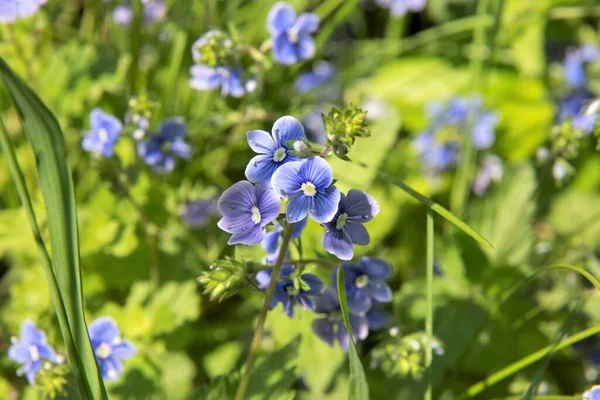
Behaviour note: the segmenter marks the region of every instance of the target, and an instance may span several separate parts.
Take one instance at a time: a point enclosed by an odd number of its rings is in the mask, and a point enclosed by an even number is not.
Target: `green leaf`
[[[80,392],[83,398],[98,399],[106,399],[107,396],[89,338],[84,313],[81,273],[79,262],[79,242],[73,183],[66,161],[66,151],[61,129],[55,117],[39,98],[10,68],[0,57],[0,73],[5,86],[12,99],[37,160],[39,180],[46,208],[52,254],[52,262],[49,258],[41,237],[33,211],[29,194],[23,183],[20,192],[25,208],[31,210],[30,220],[38,245],[43,264],[52,266],[46,272],[64,338],[66,342],[72,367],[78,380]],[[15,161],[12,169],[15,181],[19,180],[20,169]],[[6,153],[10,153],[6,133],[3,131],[3,143]]]
[[[350,365],[349,388],[349,400],[369,400],[369,392],[365,374],[355,345],[349,318],[349,313],[346,301],[346,297],[344,277],[340,267],[337,272],[337,286],[344,323],[349,335],[349,357]]]

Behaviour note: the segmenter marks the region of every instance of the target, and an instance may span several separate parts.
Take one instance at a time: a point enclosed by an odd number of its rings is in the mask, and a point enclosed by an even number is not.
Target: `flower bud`
[[[237,294],[243,287],[245,283],[245,266],[241,263],[230,258],[218,261],[211,266],[209,270],[203,272],[197,280],[200,284],[204,286],[204,293],[210,296],[210,300],[216,300],[220,301],[227,297]]]

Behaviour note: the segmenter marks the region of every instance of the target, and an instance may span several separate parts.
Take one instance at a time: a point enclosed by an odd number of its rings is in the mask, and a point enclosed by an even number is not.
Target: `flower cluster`
[[[319,17],[313,13],[303,13],[297,16],[293,8],[286,3],[280,2],[273,6],[268,15],[267,20],[267,27],[271,35],[272,43],[272,55],[277,62],[286,65],[296,64],[299,61],[308,60],[313,58],[316,50],[315,42],[311,35],[318,29],[319,22]]]
[[[12,23],[20,19],[28,18],[34,15],[38,11],[40,7],[47,3],[47,0],[3,0],[0,4],[0,23]]]
[[[133,357],[137,352],[136,348],[129,342],[121,338],[120,330],[114,321],[108,317],[101,317],[91,323],[88,330],[92,346],[103,378],[107,380],[115,380],[122,374],[123,368],[123,360]]]
[[[427,4],[427,0],[375,0],[380,7],[388,9],[390,13],[394,17],[402,17],[409,12],[417,13],[423,11]]]
[[[357,137],[365,138],[370,136],[370,131],[366,122],[367,112],[356,106],[351,104],[345,111],[334,107],[327,115],[322,115],[323,124],[326,134],[326,148],[331,149],[336,156],[347,161],[351,160],[347,156]]]

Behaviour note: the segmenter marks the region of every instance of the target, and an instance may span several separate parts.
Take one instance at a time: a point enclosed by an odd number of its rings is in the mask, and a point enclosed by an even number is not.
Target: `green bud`
[[[343,111],[335,107],[326,115],[321,114],[326,133],[326,147],[330,148],[335,155],[340,158],[349,161],[348,154],[357,137],[370,137],[370,131],[367,125],[366,120],[367,112],[356,106],[351,104],[348,108]]]
[[[226,258],[215,263],[208,270],[203,272],[197,280],[204,288],[204,293],[208,295],[211,300],[221,301],[225,298],[236,294],[245,286],[245,265],[231,258]]]

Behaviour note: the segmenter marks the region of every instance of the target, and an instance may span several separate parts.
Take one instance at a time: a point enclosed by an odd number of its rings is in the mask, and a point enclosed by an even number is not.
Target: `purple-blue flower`
[[[281,201],[278,195],[269,187],[262,185],[253,186],[249,181],[241,181],[234,184],[223,193],[218,202],[219,211],[223,217],[218,223],[219,228],[232,235],[228,242],[229,245],[237,244],[254,245],[260,243],[266,235],[266,225],[275,219],[279,214],[281,206]]]
[[[318,61],[315,65],[312,71],[299,75],[295,82],[295,91],[298,93],[305,93],[310,91],[323,84],[333,78],[335,70],[330,63],[323,61]]]
[[[190,145],[184,141],[186,127],[182,119],[178,118],[168,118],[161,122],[158,133],[151,136],[146,140],[139,142],[137,146],[138,154],[154,171],[162,173],[170,172],[175,168],[175,157],[189,160],[192,152]]]
[[[115,144],[119,137],[123,128],[121,121],[117,118],[104,112],[99,108],[95,108],[90,115],[90,121],[91,129],[86,134],[82,141],[82,148],[87,151],[110,158],[113,154]]]
[[[390,302],[392,299],[392,291],[385,281],[391,276],[392,269],[390,264],[381,259],[368,257],[361,257],[358,264],[348,263],[343,263],[341,267],[344,278],[346,293],[347,303],[350,310],[359,315],[364,315],[371,309],[374,302]],[[332,284],[337,287],[337,270],[332,271]]]
[[[291,116],[285,116],[280,118],[273,124],[272,135],[262,130],[255,130],[247,132],[247,140],[249,145],[253,151],[259,154],[251,159],[246,168],[245,173],[248,180],[255,183],[260,183],[266,185],[270,185],[272,176],[277,169],[286,163],[298,160],[297,156],[289,151],[293,148],[286,142],[305,139],[304,129],[302,125],[298,120]]]
[[[314,40],[311,35],[318,29],[319,21],[319,17],[313,13],[302,13],[297,17],[293,8],[284,2],[277,2],[271,9],[267,18],[267,26],[272,38],[272,53],[275,60],[279,63],[287,65],[293,64],[299,61],[306,60],[313,58],[316,49]]]
[[[344,324],[340,305],[337,293],[334,289],[326,288],[316,300],[315,304],[314,313],[324,314],[312,320],[312,330],[320,339],[332,346],[337,339],[342,347],[346,352],[349,348],[349,336]],[[369,329],[367,319],[364,315],[357,315],[350,310],[349,317],[353,337],[357,341],[366,339]]]
[[[58,363],[59,359],[52,348],[47,342],[46,336],[41,330],[37,329],[31,321],[24,321],[21,326],[20,333],[20,339],[13,338],[11,346],[8,351],[8,357],[15,362],[22,364],[22,367],[18,369],[17,375],[24,375],[30,385],[34,385],[36,376],[42,367],[43,360],[47,360],[53,363]]]
[[[482,113],[478,116],[472,131],[473,144],[476,149],[487,149],[491,147],[495,140],[495,129],[499,120],[497,113],[490,111]]]
[[[183,208],[181,215],[187,225],[193,228],[201,228],[205,226],[208,221],[209,217],[219,215],[216,199],[204,199],[187,203]]]
[[[109,380],[116,380],[121,374],[123,370],[122,361],[133,357],[137,352],[136,348],[129,342],[121,338],[120,330],[114,321],[108,317],[101,317],[92,322],[89,326],[89,334],[92,346],[103,378]]]
[[[474,181],[473,186],[473,191],[475,195],[479,196],[483,195],[491,183],[500,181],[503,175],[503,164],[501,159],[494,155],[487,155],[483,158],[481,168]]]
[[[41,6],[45,4],[48,0],[0,0],[0,23],[12,23],[19,19],[28,18],[37,12]]]
[[[322,223],[332,221],[337,211],[341,193],[333,183],[333,177],[332,170],[328,163],[321,157],[311,157],[302,161],[295,161],[287,163],[277,169],[273,175],[271,183],[276,193],[283,197],[289,199],[286,209],[286,217],[288,222],[295,223],[300,221],[309,215],[316,221]]]
[[[274,229],[266,235],[261,244],[264,249],[270,254],[278,253],[280,242],[283,237],[284,231],[283,227],[276,221],[274,221]],[[306,218],[293,225],[291,239],[292,240],[298,239],[301,235],[302,232],[307,225],[308,219]]]
[[[207,91],[216,89],[220,87],[222,97],[229,96],[238,98],[244,96],[246,89],[242,81],[240,68],[232,68],[221,66],[214,68],[204,65],[193,65],[190,70],[192,77],[189,83],[191,88],[202,91]]]
[[[312,298],[322,292],[324,286],[321,280],[315,275],[308,273],[300,275],[301,282],[298,288],[294,285],[294,280],[289,278],[294,270],[293,266],[283,266],[279,275],[279,280],[276,285],[274,294],[270,304],[270,309],[275,308],[279,302],[282,304],[285,313],[292,319],[294,315],[294,305],[299,304],[306,310],[314,310],[315,304]],[[270,283],[272,274],[272,269],[259,271],[256,276],[259,288],[263,289],[267,289]]]
[[[327,231],[323,234],[322,242],[325,249],[330,253],[343,260],[352,260],[354,253],[354,245],[367,245],[370,240],[369,234],[363,224],[369,221],[379,213],[379,206],[376,200],[371,196],[360,190],[353,189],[348,192],[348,195],[341,194],[337,212],[331,221],[323,224]]]
[[[392,317],[391,313],[385,310],[380,306],[376,305],[379,304],[375,301],[373,307],[366,313],[366,317],[369,329],[377,331],[383,329],[387,327]]]
[[[378,5],[383,8],[389,9],[391,15],[395,17],[401,17],[410,12],[416,13],[422,11],[425,7],[427,3],[427,0],[376,0]]]

